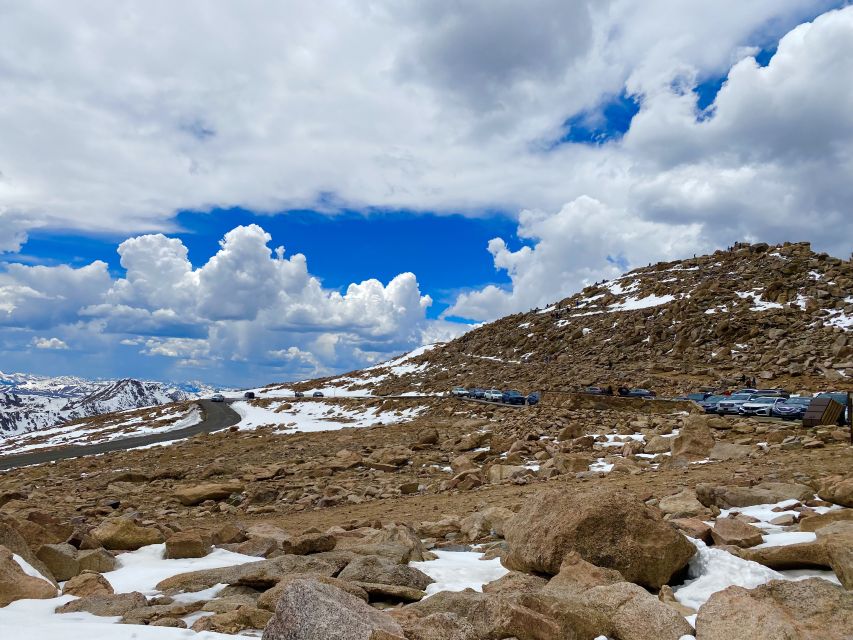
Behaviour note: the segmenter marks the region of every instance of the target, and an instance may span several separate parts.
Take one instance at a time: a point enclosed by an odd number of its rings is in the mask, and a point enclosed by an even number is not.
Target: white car
[[[495,389],[488,389],[484,395],[484,399],[488,401],[501,402],[503,397],[502,391]]]
[[[787,399],[778,397],[757,397],[741,404],[738,408],[740,415],[751,415],[770,416],[774,407],[778,404],[782,403]]]

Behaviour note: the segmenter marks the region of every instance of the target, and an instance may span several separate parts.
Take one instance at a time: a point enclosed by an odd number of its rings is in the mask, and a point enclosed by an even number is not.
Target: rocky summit
[[[729,249],[680,261],[659,263],[632,271],[617,279],[592,285],[543,309],[512,315],[476,328],[450,343],[439,345],[406,361],[406,366],[377,367],[345,376],[358,389],[360,381],[380,395],[419,390],[443,391],[455,385],[566,391],[589,385],[641,387],[672,394],[728,385],[753,377],[761,388],[780,386],[801,389],[836,387],[851,388],[846,370],[853,371],[853,263],[811,251],[809,243],[774,245],[741,243]]]
[[[100,623],[184,629],[185,638],[260,636],[267,640],[611,640],[847,639],[853,627],[853,445],[843,416],[814,425],[769,414],[719,413],[696,402],[708,392],[722,395],[755,385],[783,397],[853,390],[853,269],[849,263],[811,252],[807,244],[738,245],[716,254],[639,269],[549,306],[482,326],[455,340],[342,376],[240,391],[217,402],[188,400],[72,422],[55,431],[5,438],[0,453],[0,585],[0,628],[69,624],[84,634]],[[539,391],[519,404],[470,396],[473,387]],[[656,396],[607,394],[606,386],[655,390]]]

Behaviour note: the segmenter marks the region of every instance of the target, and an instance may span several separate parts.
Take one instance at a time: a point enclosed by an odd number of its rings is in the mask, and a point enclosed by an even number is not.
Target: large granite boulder
[[[358,598],[334,586],[311,579],[291,580],[281,592],[273,616],[263,631],[263,640],[369,640],[375,631],[382,631],[403,638],[403,629],[390,616],[372,607]]]
[[[853,593],[820,578],[811,578],[803,581],[773,580],[754,589],[733,586],[715,593],[699,610],[696,622],[696,640],[794,640],[798,639],[849,640],[853,629]]]
[[[551,575],[558,574],[564,558],[573,551],[592,564],[618,570],[626,580],[651,588],[658,588],[669,581],[673,575],[684,568],[695,552],[695,547],[680,533],[663,519],[660,511],[645,504],[629,492],[600,491],[587,493],[553,490],[544,490],[535,495],[506,526],[506,540],[510,550],[504,562],[509,569]]]

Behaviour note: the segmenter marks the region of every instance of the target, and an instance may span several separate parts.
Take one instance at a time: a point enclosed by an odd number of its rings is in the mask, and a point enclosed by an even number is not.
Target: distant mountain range
[[[71,420],[106,413],[159,405],[201,397],[215,392],[214,388],[199,382],[182,383],[178,384],[136,380],[130,378],[115,380],[91,380],[68,376],[50,377],[19,373],[6,374],[0,371],[0,437],[50,427]]]

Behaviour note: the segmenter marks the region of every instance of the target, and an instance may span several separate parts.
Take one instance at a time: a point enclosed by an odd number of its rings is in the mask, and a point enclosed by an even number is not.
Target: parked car
[[[255,397],[255,393],[251,391],[246,391],[248,392],[245,392],[243,397],[246,399],[254,399]]]
[[[793,396],[775,405],[771,412],[772,416],[788,420],[802,419],[812,400],[811,396]]]
[[[624,387],[620,387],[618,391],[619,395],[623,397],[653,398],[657,395],[654,391],[638,388],[629,389]]]
[[[706,398],[713,394],[709,392],[697,392],[678,396],[672,399],[677,400],[690,400],[695,402],[700,403]]]
[[[764,397],[775,397],[788,398],[790,395],[790,393],[784,390],[776,388],[778,389],[759,389],[754,392],[754,395]]]
[[[218,393],[213,395],[210,399],[213,402],[223,402],[225,401],[225,397],[221,394]]]
[[[612,392],[609,394],[607,388],[598,386],[587,386],[582,392],[585,393],[594,395],[612,395]]]
[[[537,392],[533,392],[528,395],[526,400],[528,405],[534,405],[538,404],[541,395]]]
[[[702,407],[706,413],[717,413],[718,409],[718,403],[725,399],[729,396],[719,395],[711,395],[702,400],[698,404]]]
[[[304,397],[304,393],[300,391],[296,391],[294,395],[295,398],[302,398]]]
[[[324,396],[323,392],[319,391],[315,391],[312,395],[313,398],[323,398]]]
[[[730,395],[749,394],[755,394],[758,390],[754,388],[743,388],[745,389],[740,389],[731,393]]]
[[[501,402],[503,397],[503,393],[500,390],[492,388],[484,392],[484,399],[488,401]]]
[[[738,414],[740,406],[744,403],[750,400],[754,395],[750,393],[735,393],[718,402],[716,412],[722,415],[731,414]]]
[[[517,405],[523,405],[526,401],[526,397],[520,391],[516,390],[506,390],[502,392],[502,397],[501,401],[506,404]]]
[[[485,395],[485,390],[481,388],[471,388],[468,393],[469,397],[477,399],[483,399]]]
[[[757,396],[756,396],[741,404],[738,409],[739,413],[743,415],[770,416],[774,407],[778,404],[782,403],[785,399],[780,397],[766,396]]]
[[[456,386],[451,389],[451,395],[455,397],[460,397],[462,398],[470,396],[468,390],[460,386]]]

